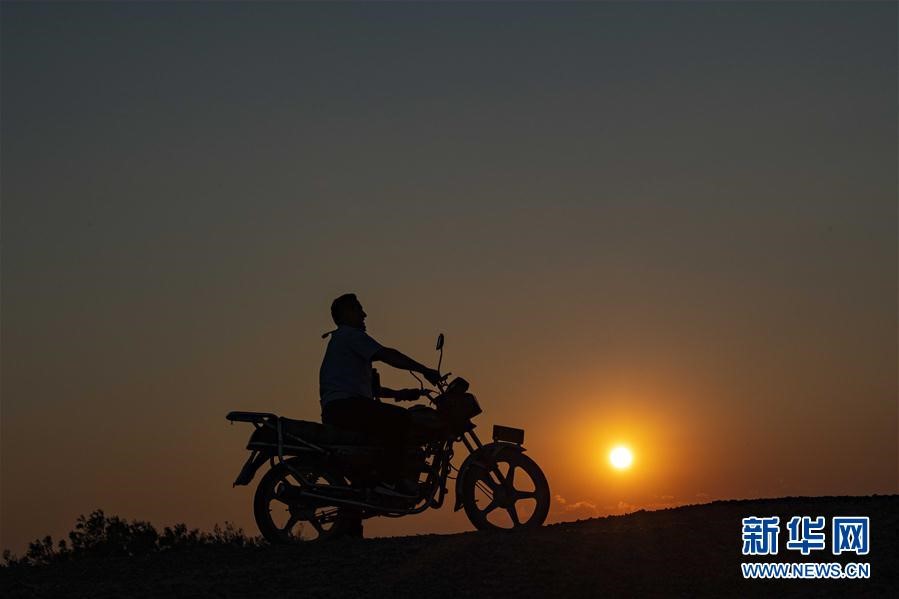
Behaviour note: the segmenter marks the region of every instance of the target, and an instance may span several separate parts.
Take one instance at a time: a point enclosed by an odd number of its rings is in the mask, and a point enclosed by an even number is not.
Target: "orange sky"
[[[332,298],[348,290],[360,295],[373,337],[430,364],[437,332],[447,333],[445,367],[469,380],[484,409],[478,431],[487,438],[494,423],[526,428],[527,451],[548,473],[555,520],[729,498],[898,492],[897,478],[896,23],[896,4],[560,4],[163,4],[2,6],[2,376],[0,545],[20,550],[34,537],[68,532],[77,516],[95,509],[165,525],[180,521],[203,528],[229,519],[253,533],[250,489],[229,487],[244,459],[249,427],[224,422],[230,409],[271,411],[295,418],[318,419],[317,377]],[[371,522],[369,535],[469,530],[464,515],[445,509],[415,517]],[[610,469],[606,454],[616,442],[632,446],[636,464],[626,473]],[[415,385],[410,376],[381,369],[386,384]]]

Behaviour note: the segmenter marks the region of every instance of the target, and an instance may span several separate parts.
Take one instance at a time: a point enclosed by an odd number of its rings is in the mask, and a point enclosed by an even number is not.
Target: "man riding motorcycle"
[[[338,328],[322,337],[331,336],[320,369],[320,398],[323,424],[366,434],[376,442],[385,447],[386,457],[382,467],[386,477],[394,483],[393,488],[385,489],[401,496],[415,496],[417,492],[417,473],[403,473],[403,456],[412,422],[407,410],[399,406],[379,402],[379,398],[392,398],[396,401],[411,401],[419,398],[422,392],[418,389],[405,389],[395,390],[380,386],[377,375],[372,368],[372,361],[380,361],[396,368],[421,373],[432,385],[441,379],[438,371],[427,367],[396,350],[383,346],[366,333],[365,320],[367,316],[355,294],[348,293],[336,298],[331,304],[331,316]]]
[[[435,371],[398,352],[382,346],[365,332],[365,312],[355,296],[347,293],[332,302],[332,316],[338,328],[322,337],[332,335],[322,364],[320,376],[323,424],[287,418],[270,412],[230,411],[228,421],[250,423],[254,427],[246,446],[249,453],[233,484],[238,487],[250,484],[261,467],[271,464],[259,481],[253,497],[253,513],[261,534],[271,543],[293,543],[362,535],[361,519],[379,516],[400,517],[442,507],[449,492],[449,481],[454,481],[454,511],[462,510],[477,530],[505,530],[540,527],[547,519],[552,496],[545,476],[537,463],[525,454],[523,429],[494,424],[492,441],[481,441],[473,419],[483,412],[466,379],[439,374],[443,358],[444,334],[438,335],[435,349],[440,353]],[[423,374],[435,387],[427,390],[379,388],[376,373],[370,368],[373,360]],[[379,396],[390,397],[398,401],[416,399],[425,394],[433,407],[419,404],[408,410],[380,403]],[[468,454],[457,467],[452,462],[456,445],[463,445]],[[385,453],[390,460],[385,469]]]

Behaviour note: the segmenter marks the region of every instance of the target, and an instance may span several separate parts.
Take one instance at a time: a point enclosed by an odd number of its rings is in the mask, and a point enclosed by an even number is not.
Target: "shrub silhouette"
[[[211,533],[188,528],[183,522],[163,529],[161,535],[150,522],[136,520],[128,521],[117,516],[106,516],[103,510],[97,509],[88,516],[80,515],[77,519],[74,529],[68,533],[68,542],[62,539],[55,543],[49,535],[31,542],[24,556],[19,559],[8,550],[3,551],[3,566],[28,566],[43,565],[66,560],[90,557],[126,557],[195,546],[224,545],[242,547],[261,545],[259,537],[247,537],[242,530],[228,522],[222,527],[216,524]]]

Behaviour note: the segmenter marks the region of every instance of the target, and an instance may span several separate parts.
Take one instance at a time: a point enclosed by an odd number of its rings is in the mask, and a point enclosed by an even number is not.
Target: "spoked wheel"
[[[509,530],[541,526],[547,517],[550,501],[549,485],[539,466],[527,456],[514,449],[503,449],[489,467],[474,465],[467,471],[460,490],[465,511],[470,521],[478,530]]]
[[[261,480],[257,488],[254,499],[254,515],[259,529],[265,539],[274,544],[283,544],[310,541],[320,541],[340,536],[344,531],[346,524],[339,507],[305,503],[296,498],[301,484],[298,476],[283,462],[269,470]],[[288,460],[292,467],[311,483],[321,485],[346,485],[342,477],[322,468],[303,464],[298,460]]]

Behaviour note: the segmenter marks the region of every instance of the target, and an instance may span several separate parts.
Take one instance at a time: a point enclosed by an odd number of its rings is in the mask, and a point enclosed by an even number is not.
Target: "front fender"
[[[486,470],[495,460],[499,456],[506,451],[510,451],[520,453],[524,452],[525,448],[517,444],[502,442],[493,442],[484,445],[476,450],[467,457],[460,467],[456,477],[455,490],[455,501],[453,510],[458,511],[462,506],[462,500],[460,491],[462,483],[473,465]]]

